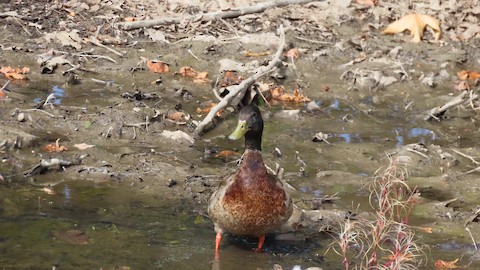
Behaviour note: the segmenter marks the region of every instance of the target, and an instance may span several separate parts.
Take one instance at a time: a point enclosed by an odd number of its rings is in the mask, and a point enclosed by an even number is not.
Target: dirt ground
[[[235,70],[247,79],[257,67],[268,65],[279,44],[278,28],[283,24],[287,43],[283,57],[284,68],[262,77],[258,82],[282,85],[290,94],[295,89],[314,102],[275,102],[272,109],[264,108],[264,117],[275,123],[264,141],[268,149],[282,148],[290,159],[276,159],[273,154],[266,157],[268,164],[280,163],[294,188],[314,190],[319,180],[333,194],[336,186],[349,185],[358,188],[393,156],[406,155],[412,159],[408,165],[412,186],[417,186],[422,203],[415,214],[419,219],[434,218],[430,223],[438,235],[445,234],[458,241],[471,242],[464,229],[466,223],[472,231],[478,230],[479,148],[478,99],[475,95],[478,82],[473,73],[463,77],[456,74],[461,71],[480,71],[479,0],[428,1],[313,1],[305,4],[268,8],[264,12],[213,20],[200,16],[217,11],[227,12],[254,6],[261,1],[235,0],[197,1],[73,0],[69,1],[2,1],[0,12],[0,67],[30,68],[25,79],[8,79],[0,73],[0,86],[5,86],[5,97],[0,98],[0,176],[6,181],[27,181],[36,186],[49,186],[81,178],[94,182],[110,182],[128,186],[139,192],[154,194],[166,199],[181,197],[192,199],[202,208],[222,177],[234,166],[238,155],[220,155],[224,149],[242,152],[241,145],[229,146],[225,138],[233,124],[236,108],[226,108],[209,132],[195,137],[195,129],[207,113],[200,110],[217,101],[212,90],[222,79],[225,70]],[[418,44],[412,42],[408,31],[393,35],[382,34],[387,25],[409,13],[427,14],[441,21],[442,35],[437,41],[431,31],[426,31]],[[135,22],[163,18],[163,24],[128,30],[127,21]],[[147,59],[169,64],[169,73],[153,73]],[[446,104],[464,92],[464,100],[433,116],[432,109]],[[183,77],[186,65],[198,72],[208,72],[207,77]],[[306,182],[299,175],[303,168],[310,177]],[[348,134],[351,141],[345,142],[339,134]],[[46,144],[53,144],[53,153],[45,150]],[[290,49],[297,49],[298,56],[287,54]],[[328,143],[322,141],[320,131],[326,134]],[[424,128],[408,131],[407,126]],[[412,131],[427,133],[413,136]],[[315,135],[320,142],[310,142]],[[341,100],[335,109],[334,100]],[[299,198],[312,195],[298,194]],[[302,157],[308,165],[302,166]]]

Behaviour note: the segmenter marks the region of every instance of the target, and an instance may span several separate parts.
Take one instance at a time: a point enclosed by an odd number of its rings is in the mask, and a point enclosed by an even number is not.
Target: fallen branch
[[[451,108],[461,104],[465,102],[469,102],[474,99],[478,98],[478,94],[473,93],[469,93],[472,91],[464,91],[459,95],[454,98],[445,104],[441,106],[436,107],[430,110],[425,117],[424,120],[428,120],[435,119],[439,120],[440,117],[443,116],[446,111]]]
[[[196,136],[200,135],[208,124],[213,120],[215,116],[218,111],[224,108],[235,98],[241,93],[243,93],[261,77],[266,74],[270,73],[276,69],[277,65],[281,63],[281,58],[285,44],[285,34],[282,24],[279,28],[280,38],[280,43],[277,50],[273,58],[270,62],[265,68],[257,70],[255,74],[248,78],[242,81],[240,84],[229,87],[229,93],[222,99],[219,102],[216,106],[212,108],[205,118],[199,123],[194,132],[195,137]]]
[[[104,45],[96,38],[92,36],[90,37],[85,39],[85,41],[87,41],[95,45],[108,50],[121,57],[125,56],[121,53],[109,47]]]
[[[145,27],[151,27],[161,25],[179,24],[180,22],[186,20],[195,22],[202,21],[200,22],[214,21],[218,19],[235,18],[244,15],[256,13],[260,13],[270,8],[287,6],[293,4],[305,4],[314,1],[310,0],[279,0],[277,1],[272,1],[260,3],[252,6],[243,7],[238,9],[225,11],[218,11],[197,15],[184,16],[180,16],[158,19],[140,21],[128,22],[122,22],[115,24],[121,26],[122,26],[124,30],[131,30],[140,28]]]

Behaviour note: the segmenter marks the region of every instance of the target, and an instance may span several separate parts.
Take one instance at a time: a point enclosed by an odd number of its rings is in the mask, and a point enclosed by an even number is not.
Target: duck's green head
[[[239,139],[243,136],[245,136],[245,145],[247,149],[254,149],[261,150],[261,141],[263,129],[263,120],[260,111],[257,106],[251,105],[246,106],[240,111],[238,124],[234,131],[229,135],[229,140],[235,140]]]

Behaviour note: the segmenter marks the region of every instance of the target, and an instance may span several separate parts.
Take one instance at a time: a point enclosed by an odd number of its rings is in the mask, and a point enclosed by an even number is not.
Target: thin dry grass
[[[408,175],[406,165],[411,160],[407,157],[401,156],[389,160],[389,164],[385,169],[376,171],[376,176],[370,187],[370,204],[375,212],[375,220],[346,220],[337,228],[335,240],[328,248],[343,257],[342,263],[346,270],[351,269],[417,269],[422,262],[424,257],[421,246],[417,241],[414,231],[408,225],[409,218],[413,207],[413,196],[415,188],[411,189],[406,182]]]

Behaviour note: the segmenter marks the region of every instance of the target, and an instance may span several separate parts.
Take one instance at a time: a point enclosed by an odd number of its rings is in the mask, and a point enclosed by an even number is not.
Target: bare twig
[[[2,91],[9,85],[10,81],[11,80],[7,80],[5,84],[1,87],[0,91]]]
[[[234,32],[237,37],[239,37],[240,36],[237,30],[229,23],[223,19],[221,18],[219,18],[219,21],[226,25],[230,30]]]
[[[85,40],[87,40],[91,43],[95,45],[106,49],[112,52],[117,55],[122,57],[123,55],[123,54],[109,47],[104,45],[97,39],[93,36],[92,36]]]
[[[478,247],[474,238],[472,234],[470,229],[467,227],[465,227],[465,230],[468,232],[471,239],[475,248],[475,250],[478,250]]]
[[[245,15],[250,14],[256,13],[260,13],[270,8],[277,7],[281,7],[286,6],[292,4],[305,4],[314,1],[308,0],[278,0],[274,1],[271,1],[260,3],[251,6],[243,7],[235,10],[221,11],[223,10],[198,15],[182,16],[171,17],[159,19],[147,20],[143,21],[125,22],[117,23],[116,25],[122,26],[124,30],[131,30],[140,28],[145,27],[151,27],[161,25],[179,24],[183,20],[198,22],[199,21],[204,22],[218,20],[216,19],[234,18]]]
[[[34,108],[32,109],[23,110],[26,112],[32,111],[36,111],[41,112],[48,115],[49,116],[53,118],[54,118],[58,117],[54,115],[43,110]]]
[[[258,79],[262,76],[276,69],[277,65],[281,62],[281,58],[285,44],[285,35],[284,30],[281,24],[279,28],[280,36],[280,43],[278,47],[277,51],[270,63],[264,69],[258,70],[255,74],[248,78],[244,80],[239,84],[231,87],[229,89],[230,92],[214,107],[210,111],[207,115],[199,124],[196,128],[194,132],[195,135],[199,135],[205,128],[214,118],[217,112],[227,106],[239,93],[244,92]]]
[[[188,53],[192,55],[196,60],[200,61],[200,59],[195,55],[191,49],[188,49]]]
[[[437,119],[437,120],[449,109],[465,102],[469,102],[474,99],[478,98],[478,94],[472,93],[470,92],[472,91],[464,91],[459,95],[454,98],[445,104],[434,108],[429,111],[424,119],[425,120]],[[468,95],[469,99],[466,99]]]
[[[475,160],[472,156],[466,154],[454,149],[452,149],[452,151],[463,157],[464,157],[470,160],[476,165],[480,165],[480,162]]]

